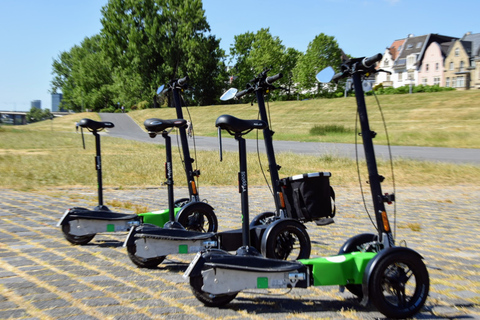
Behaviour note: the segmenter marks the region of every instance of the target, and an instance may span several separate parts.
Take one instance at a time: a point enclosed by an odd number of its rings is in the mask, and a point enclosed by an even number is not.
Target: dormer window
[[[416,46],[417,50],[419,48],[421,48],[422,44],[422,42],[418,42]]]

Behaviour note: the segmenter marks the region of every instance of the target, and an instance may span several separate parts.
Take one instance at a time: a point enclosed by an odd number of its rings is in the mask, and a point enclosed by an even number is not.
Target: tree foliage
[[[338,68],[342,62],[343,53],[333,36],[329,36],[322,33],[315,37],[315,39],[309,43],[308,47],[304,55],[300,56],[294,71],[294,79],[300,89],[305,91],[310,90],[313,88],[317,88],[318,85],[314,76],[323,69],[328,66],[338,69]]]
[[[31,122],[36,122],[48,119],[53,119],[53,114],[51,113],[49,109],[42,110],[42,109],[31,107],[30,111],[26,113],[26,118],[28,122],[33,123]]]

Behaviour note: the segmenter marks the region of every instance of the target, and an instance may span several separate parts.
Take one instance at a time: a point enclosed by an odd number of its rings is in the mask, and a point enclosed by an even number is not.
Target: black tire
[[[180,212],[177,220],[185,229],[190,231],[205,232],[216,232],[218,228],[218,223],[217,218],[213,210],[210,206],[200,202],[198,203],[191,203]]]
[[[252,227],[260,225],[267,225],[273,222],[274,221],[276,216],[274,212],[263,212],[253,218],[250,223],[250,227]]]
[[[309,236],[305,229],[305,227],[296,221],[286,220],[281,220],[280,222],[273,224],[266,230],[262,239],[262,245],[261,250],[263,255],[268,258],[284,260],[292,260],[307,259],[310,257],[311,249],[311,244]]]
[[[413,251],[403,251],[390,253],[376,263],[370,277],[368,289],[370,300],[381,313],[390,318],[409,318],[418,312],[423,306],[427,298],[429,290],[429,276],[425,265],[421,257]]]
[[[203,285],[203,279],[201,275],[195,276],[190,276],[190,284],[192,292],[196,298],[206,306],[211,307],[220,307],[225,305],[232,301],[236,297],[238,293],[233,293],[217,295],[210,294],[205,292],[201,289]]]
[[[190,200],[189,198],[181,198],[174,201],[174,207],[179,208],[180,208],[184,206],[191,201]]]
[[[136,248],[135,244],[130,244],[132,245],[127,245],[127,249],[128,255],[131,261],[137,266],[141,268],[146,268],[151,269],[155,268],[164,261],[165,257],[166,256],[163,256],[152,258],[147,259],[138,257],[136,254]]]
[[[365,244],[376,240],[378,235],[367,233],[364,234],[360,234],[353,237],[346,241],[340,249],[338,253],[339,255],[356,251],[359,251],[361,246]],[[347,290],[359,298],[363,298],[363,290],[361,284],[348,284],[344,286]]]
[[[70,234],[70,224],[67,222],[66,224],[62,225],[62,231],[65,238],[68,241],[72,244],[77,245],[83,245],[87,244],[94,238],[96,234],[87,235],[83,236],[77,236]]]

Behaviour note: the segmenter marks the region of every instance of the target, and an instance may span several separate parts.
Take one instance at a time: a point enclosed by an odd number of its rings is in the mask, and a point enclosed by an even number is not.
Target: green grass
[[[0,187],[39,190],[46,187],[96,186],[96,171],[94,165],[95,147],[92,133],[85,132],[86,150],[82,148],[81,136],[75,132],[74,122],[86,117],[99,120],[98,114],[92,113],[70,115],[25,126],[0,126]],[[452,92],[395,96],[381,96],[392,142],[396,144],[480,148],[479,122],[480,116],[480,91]],[[355,111],[353,98],[342,99],[281,102],[271,103],[270,108],[275,140],[354,142]],[[165,160],[164,146],[102,136],[102,160],[105,186],[122,188],[136,186],[158,186],[165,181],[163,164]],[[395,160],[395,177],[398,185],[480,185],[480,166],[400,160]],[[331,185],[353,185],[358,183],[356,167],[354,160],[327,154],[320,156],[304,156],[288,153],[277,153],[277,161],[282,167],[279,176],[284,177],[306,172],[325,171],[332,172]],[[203,152],[198,152],[195,163],[201,171],[200,185],[237,185],[238,157],[234,152],[225,153],[223,162],[219,162],[217,152]],[[197,135],[216,135],[215,120],[220,114],[232,114],[239,117],[257,119],[256,106],[242,105],[196,107],[189,108]],[[139,123],[150,117],[176,118],[175,109],[164,108],[137,111],[129,114]],[[249,155],[249,181],[251,185],[266,185],[255,153]],[[185,177],[178,153],[173,152],[175,185],[185,186]],[[379,172],[386,177],[385,185],[389,186],[392,180],[388,161],[378,161]],[[375,114],[375,108],[370,108],[371,125],[378,133],[382,127],[379,116]],[[325,135],[311,135],[310,130],[317,127],[325,131]],[[367,181],[368,177],[365,166],[361,164],[363,181]],[[262,167],[267,170],[266,155],[261,155]],[[383,142],[380,132],[375,140],[375,145]]]
[[[384,114],[391,143],[398,145],[466,148],[480,148],[480,90],[470,90],[398,95],[383,95],[378,97]],[[311,135],[310,131],[317,126],[321,127],[332,126],[342,127],[354,131],[356,118],[356,110],[355,97],[333,99],[321,99],[302,101],[270,102],[271,127],[275,132],[274,140],[312,141],[323,142],[354,143],[356,136],[352,133],[345,134],[329,133],[322,135]],[[258,119],[258,109],[256,105],[244,104],[195,107],[189,108],[196,135],[216,136],[216,129],[214,124],[217,117],[223,114],[228,114],[247,119]],[[374,144],[386,144],[387,140],[381,116],[374,97],[366,97],[371,129],[378,133]],[[155,117],[160,118],[177,118],[174,108],[161,108],[135,111],[128,114],[142,127],[144,120]],[[184,107],[184,118],[189,115]],[[252,132],[249,137],[255,137]]]

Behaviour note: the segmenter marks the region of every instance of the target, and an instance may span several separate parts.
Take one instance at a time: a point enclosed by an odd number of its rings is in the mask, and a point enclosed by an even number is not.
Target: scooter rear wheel
[[[190,276],[190,284],[192,292],[196,298],[206,306],[211,307],[220,307],[225,305],[232,301],[236,297],[238,293],[234,293],[217,295],[211,294],[203,291],[202,289],[203,283],[203,279],[201,275],[195,276]]]
[[[174,207],[179,208],[183,207],[185,205],[190,202],[190,199],[188,198],[181,198],[174,201]]]
[[[284,260],[292,260],[307,259],[310,257],[311,249],[311,244],[309,236],[304,227],[299,222],[290,220],[280,220],[280,221],[270,225],[267,230],[266,230],[262,239],[261,252],[265,257],[270,258]]]
[[[409,318],[418,312],[423,306],[427,298],[429,290],[429,277],[427,269],[420,256],[414,252],[393,252],[377,262],[372,271],[371,278],[368,285],[369,297],[377,309],[389,318]]]
[[[275,216],[276,216],[274,212],[264,212],[259,214],[252,219],[250,223],[250,227],[252,227],[260,225],[267,225],[271,223],[275,220]]]
[[[178,221],[185,229],[190,231],[205,232],[216,232],[218,228],[218,223],[217,218],[212,208],[204,203],[199,202],[197,203],[191,203],[187,206],[179,213],[178,217]]]
[[[127,249],[128,255],[131,261],[137,266],[141,268],[146,268],[151,269],[155,268],[164,261],[165,257],[165,256],[158,257],[152,258],[147,259],[139,257],[136,254],[136,247],[133,243],[132,245],[127,245]]]
[[[96,234],[82,236],[78,236],[70,234],[70,227],[69,223],[62,225],[62,231],[64,236],[66,240],[75,245],[84,245],[88,243],[94,238]]]

